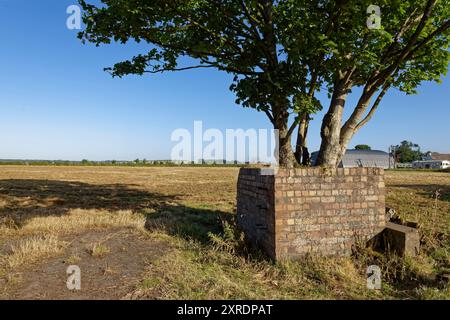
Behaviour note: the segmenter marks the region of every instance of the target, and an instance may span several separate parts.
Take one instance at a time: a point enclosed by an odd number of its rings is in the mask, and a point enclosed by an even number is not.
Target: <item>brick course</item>
[[[276,260],[295,259],[309,252],[315,252],[325,255],[349,256],[353,244],[358,240],[368,240],[383,230],[386,224],[385,217],[385,197],[384,170],[376,168],[363,168],[327,169],[321,168],[279,169],[276,175],[265,175],[260,173],[262,169],[244,168],[240,170],[238,182],[237,213],[238,223],[245,233],[247,240],[260,247],[271,257]]]

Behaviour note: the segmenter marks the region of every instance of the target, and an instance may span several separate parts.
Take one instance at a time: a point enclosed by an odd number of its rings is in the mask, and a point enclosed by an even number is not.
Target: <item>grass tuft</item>
[[[27,239],[21,240],[16,244],[12,245],[9,253],[5,255],[0,256],[0,267],[12,269],[16,268],[20,266],[33,263],[41,259],[56,255],[62,252],[67,243],[59,240],[57,236],[51,235],[39,237],[32,237]]]

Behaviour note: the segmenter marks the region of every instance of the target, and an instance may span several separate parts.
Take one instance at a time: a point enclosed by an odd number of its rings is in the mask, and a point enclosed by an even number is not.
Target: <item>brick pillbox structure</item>
[[[349,168],[329,169],[321,168],[279,169],[274,176],[272,169],[242,168],[239,173],[237,203],[237,221],[244,233],[247,241],[260,247],[272,258],[276,260],[296,259],[310,252],[315,252],[323,255],[348,256],[352,251],[352,246],[358,241],[367,241],[381,232],[386,227],[384,170],[376,168]]]

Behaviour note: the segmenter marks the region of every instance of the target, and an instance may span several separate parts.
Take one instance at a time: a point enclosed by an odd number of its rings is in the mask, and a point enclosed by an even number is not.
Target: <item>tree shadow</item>
[[[222,231],[222,222],[225,221],[230,220],[232,215],[229,213],[217,210],[213,210],[194,208],[180,205],[161,206],[158,211],[152,214],[147,215],[146,226],[147,230],[163,230],[168,234],[186,239],[192,239],[200,242],[204,244],[208,243],[210,239],[209,235],[210,233],[217,234]]]
[[[13,221],[15,227],[22,228],[28,220],[36,217],[57,216],[62,216],[74,209],[83,209],[88,210],[93,209],[110,211],[127,210],[146,215],[146,228],[151,229],[157,228],[163,230],[169,234],[185,238],[190,238],[203,242],[208,242],[208,234],[220,232],[221,228],[221,220],[230,215],[222,211],[193,208],[180,204],[177,200],[179,195],[166,195],[140,190],[137,185],[111,184],[91,184],[75,181],[16,179],[0,180],[0,224],[5,221]]]
[[[155,209],[164,204],[174,200],[176,197],[143,191],[128,185],[117,184],[105,185],[96,185],[73,181],[37,180],[0,180],[0,217],[8,216],[14,219],[19,227],[25,223],[29,219],[38,216],[61,216],[66,214],[73,209],[93,209],[113,211],[122,210],[130,210],[136,212],[145,209]]]

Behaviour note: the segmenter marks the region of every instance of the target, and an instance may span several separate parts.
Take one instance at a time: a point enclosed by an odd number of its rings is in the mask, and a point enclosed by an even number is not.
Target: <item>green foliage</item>
[[[208,233],[208,237],[210,241],[213,245],[216,250],[221,250],[230,253],[236,253],[245,250],[244,236],[241,230],[240,231],[235,222],[229,222],[225,220],[221,220],[222,228],[222,233],[218,234],[211,232]]]
[[[403,141],[400,143],[401,144],[394,147],[395,152],[397,161],[403,163],[407,163],[422,159],[422,153],[419,145],[408,141]]]
[[[300,114],[300,115],[304,113],[309,114],[314,114],[317,112],[322,110],[323,108],[320,101],[316,98],[311,96],[304,93],[299,93],[295,95],[294,100],[293,109],[295,113]]]
[[[371,150],[371,147],[369,145],[363,144],[359,144],[361,145],[356,145],[355,148],[357,150]]]
[[[334,92],[337,81],[348,77],[347,85],[351,88],[362,86],[370,98],[383,87],[393,87],[412,95],[423,81],[438,81],[446,74],[449,62],[450,24],[450,0],[389,0],[376,1],[381,9],[382,29],[376,30],[367,27],[368,14],[366,9],[373,4],[372,0],[325,1],[301,0],[259,1],[254,0],[232,1],[181,0],[102,0],[100,6],[93,5],[84,0],[80,0],[84,13],[85,30],[79,34],[79,39],[99,45],[117,42],[124,44],[131,41],[144,42],[150,45],[149,50],[106,69],[114,76],[120,77],[130,74],[158,73],[203,68],[214,68],[234,75],[230,88],[237,96],[236,102],[244,106],[266,112],[273,123],[280,119],[287,123],[286,115],[313,114],[322,108],[315,94],[325,87],[331,97]]]

